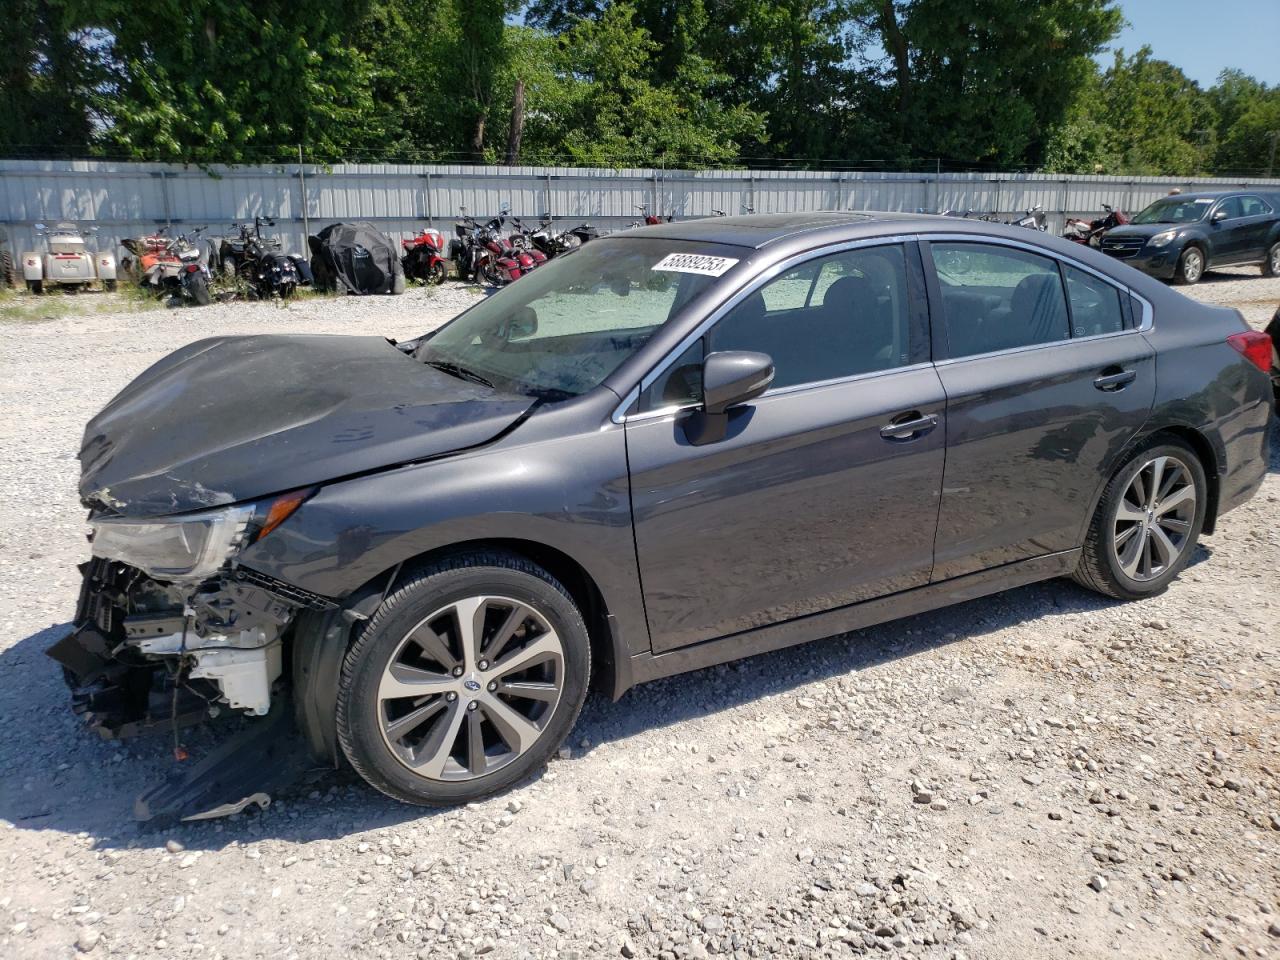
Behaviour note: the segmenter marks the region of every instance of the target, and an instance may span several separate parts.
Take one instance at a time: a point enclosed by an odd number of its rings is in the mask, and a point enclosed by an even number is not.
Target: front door
[[[935,582],[1012,562],[1080,547],[1095,495],[1112,463],[1145,422],[1154,400],[1155,374],[1153,350],[1134,327],[1125,292],[1096,274],[1015,246],[949,241],[927,244],[936,273],[931,284],[940,308],[947,358],[936,363],[947,396],[948,444],[933,575]]]
[[[929,582],[945,438],[944,397],[937,374],[928,360],[928,328],[916,245],[882,244],[811,257],[745,297],[675,360],[641,394],[640,412],[628,420],[626,431],[637,551],[653,649],[660,651],[761,627]],[[776,377],[765,396],[733,412],[726,438],[695,447],[685,434],[684,423],[700,395],[699,371],[706,352],[753,349],[772,356]]]

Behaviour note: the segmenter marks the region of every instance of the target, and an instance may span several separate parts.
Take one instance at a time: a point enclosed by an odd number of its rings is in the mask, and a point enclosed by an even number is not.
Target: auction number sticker
[[[739,262],[737,259],[706,255],[671,253],[650,269],[654,271],[675,272],[698,274],[715,277],[719,277]]]

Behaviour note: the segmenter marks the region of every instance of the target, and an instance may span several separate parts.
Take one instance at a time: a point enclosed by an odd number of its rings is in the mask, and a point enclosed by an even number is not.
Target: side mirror
[[[1218,210],[1211,216],[1211,223],[1215,224],[1223,221],[1227,219],[1227,212],[1224,210]]]
[[[762,395],[774,379],[775,371],[772,359],[767,354],[745,351],[723,351],[711,353],[705,358],[702,369],[703,407],[692,413],[685,424],[686,435],[692,444],[701,445],[722,440],[726,436],[730,409],[748,402]]]

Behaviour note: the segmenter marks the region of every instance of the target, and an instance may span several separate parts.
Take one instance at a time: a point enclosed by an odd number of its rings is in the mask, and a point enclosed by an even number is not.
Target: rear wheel
[[[192,273],[187,281],[187,290],[191,297],[197,305],[206,306],[212,302],[207,282],[202,273]]]
[[[543,765],[572,729],[585,698],[590,668],[590,648],[584,621],[564,588],[544,570],[515,555],[496,553],[457,557],[423,568],[390,595],[345,656],[339,685],[337,728],[342,749],[356,771],[376,789],[405,802],[434,805],[468,802],[507,788]]]
[[[1081,560],[1073,576],[1083,586],[1117,599],[1138,599],[1162,592],[1190,560],[1204,522],[1207,500],[1207,483],[1202,464],[1191,446],[1172,439],[1136,452],[1110,481],[1090,524]]]
[[[1178,283],[1186,285],[1193,285],[1199,282],[1203,276],[1206,264],[1204,254],[1198,247],[1188,246],[1180,255],[1176,269],[1175,279]]]
[[[1280,277],[1280,241],[1278,241],[1270,246],[1262,267],[1262,275],[1269,277]]]

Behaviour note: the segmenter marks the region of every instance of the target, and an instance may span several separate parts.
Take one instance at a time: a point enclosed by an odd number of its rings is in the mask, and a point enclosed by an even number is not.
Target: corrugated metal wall
[[[1037,174],[942,174],[850,171],[601,169],[597,168],[353,164],[330,167],[287,165],[201,169],[174,165],[97,162],[0,160],[0,223],[9,231],[14,251],[31,248],[35,222],[77,221],[99,225],[98,246],[169,223],[181,228],[208,225],[210,234],[229,232],[231,223],[261,215],[277,219],[276,231],[290,251],[305,250],[304,215],[312,233],[334,220],[371,220],[394,240],[408,237],[428,221],[446,230],[462,208],[480,219],[497,213],[505,203],[516,217],[535,218],[548,212],[561,221],[590,221],[605,231],[624,228],[640,216],[640,207],[679,218],[741,213],[839,209],[995,213],[1006,218],[1040,204],[1050,215],[1050,229],[1058,233],[1067,216],[1096,216],[1106,202],[1132,213],[1173,189],[1227,189],[1246,185],[1280,190],[1280,180],[1195,180]]]

